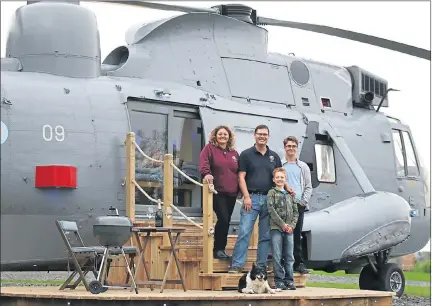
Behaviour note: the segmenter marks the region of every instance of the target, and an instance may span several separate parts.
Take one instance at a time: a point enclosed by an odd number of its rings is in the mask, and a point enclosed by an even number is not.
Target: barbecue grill
[[[101,216],[97,218],[95,223],[93,226],[93,231],[94,235],[98,240],[100,244],[106,247],[119,247],[124,245],[130,238],[132,234],[132,229],[133,225],[131,220],[127,217],[120,217],[116,208],[110,207],[110,214],[106,216]]]
[[[135,289],[135,291],[138,295],[137,287],[124,251],[123,246],[131,237],[133,224],[130,218],[119,216],[117,209],[111,206],[109,210],[109,215],[97,217],[95,224],[93,226],[93,234],[99,242],[105,248],[98,274],[97,280],[93,281],[89,284],[90,290],[93,294],[104,292],[109,288],[126,288],[123,286],[107,286],[103,285],[106,277],[107,263],[108,259],[114,256],[123,255],[126,265],[127,271],[132,281],[131,290]]]

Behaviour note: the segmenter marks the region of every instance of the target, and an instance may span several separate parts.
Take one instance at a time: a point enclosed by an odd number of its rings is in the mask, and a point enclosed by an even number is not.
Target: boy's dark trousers
[[[298,268],[300,264],[304,264],[303,256],[302,251],[301,232],[302,230],[304,218],[305,207],[298,204],[297,203],[298,207],[299,215],[297,223],[295,228],[294,231],[293,237],[294,241],[294,256],[295,262],[293,268],[295,272]],[[283,253],[281,264],[284,265],[284,255]]]
[[[294,230],[294,257],[295,261],[293,269],[295,270],[301,265],[299,264],[304,264],[304,261],[302,251],[301,234],[303,226],[305,207],[298,204],[298,209],[299,215],[298,220],[296,226]]]

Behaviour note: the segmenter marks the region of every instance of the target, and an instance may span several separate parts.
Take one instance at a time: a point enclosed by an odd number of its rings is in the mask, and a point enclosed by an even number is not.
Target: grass
[[[406,286],[405,289],[404,294],[410,296],[427,297],[431,297],[430,288],[431,287],[429,287],[428,287]],[[328,288],[349,289],[359,289],[359,286],[356,284],[350,284],[328,283],[321,283],[309,282],[308,280],[307,285],[309,287],[317,287]]]
[[[406,280],[413,281],[419,281],[430,282],[431,280],[431,275],[430,273],[420,272],[416,272],[406,271],[404,272],[405,278]],[[333,276],[346,276],[359,277],[359,274],[346,274],[345,271],[338,271],[333,273],[329,273],[321,271],[312,271],[312,274],[318,275]]]
[[[430,275],[431,269],[431,260],[429,260],[425,261],[417,262],[413,270],[413,272],[418,272],[429,273]]]
[[[60,286],[62,285],[64,281],[56,280],[1,280],[1,284],[18,284],[37,285],[47,285]]]

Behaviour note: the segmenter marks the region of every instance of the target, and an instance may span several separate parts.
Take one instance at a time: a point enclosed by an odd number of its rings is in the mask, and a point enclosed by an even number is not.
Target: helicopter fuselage
[[[306,128],[314,123],[330,122],[349,147],[375,189],[399,195],[412,205],[418,214],[411,218],[410,238],[395,248],[393,256],[411,253],[420,249],[428,242],[429,209],[426,205],[423,178],[397,177],[394,146],[383,135],[390,135],[395,127],[410,134],[409,128],[401,124],[392,124],[384,115],[368,110],[355,110],[350,115],[328,112],[317,114],[301,113],[293,108],[281,107],[250,106],[214,95],[214,103],[201,103],[208,96],[203,91],[176,84],[159,83],[151,80],[141,80],[110,77],[103,77],[93,80],[67,79],[61,77],[36,73],[2,72],[2,91],[8,103],[2,103],[1,121],[8,127],[8,137],[1,147],[1,212],[2,270],[64,269],[66,255],[63,243],[55,227],[55,220],[74,220],[78,222],[83,239],[89,244],[97,243],[92,235],[92,225],[95,217],[106,214],[110,205],[119,208],[120,212],[125,213],[125,135],[129,130],[154,129],[150,123],[131,113],[152,112],[159,108],[171,111],[178,109],[198,113],[206,135],[217,124],[230,124],[236,132],[239,153],[253,143],[252,130],[258,124],[269,125],[271,135],[269,146],[283,156],[282,139],[288,135],[294,135],[300,139],[299,151],[300,157],[311,165],[314,184],[314,190],[310,205],[311,209],[305,216],[305,232],[308,226],[308,216],[354,196],[362,194],[362,190],[337,147],[333,146],[335,169],[335,182],[327,183],[318,181],[316,153],[305,145],[309,138],[314,143],[319,143],[312,132],[309,136]],[[77,168],[77,188],[36,188],[35,167],[46,165],[69,165]],[[338,258],[321,258],[317,255],[307,257],[310,263],[325,264]],[[163,86],[169,86],[171,93],[169,100],[154,95]],[[333,248],[327,241],[312,241],[318,255],[321,248]],[[236,207],[230,232],[234,234],[239,218],[239,207]],[[361,218],[373,219],[382,211],[377,207]],[[349,228],[353,224],[346,224],[347,229],[333,228],[334,233],[345,231],[346,240],[350,241]],[[143,206],[142,217],[152,209]],[[170,120],[166,132],[179,133],[174,129],[170,129]]]
[[[151,157],[161,159],[165,153],[170,153],[183,162],[197,165],[199,154],[212,128],[221,124],[229,124],[236,133],[236,147],[239,152],[253,145],[253,131],[258,124],[266,124],[270,131],[269,146],[283,158],[282,140],[289,135],[298,137],[300,158],[310,166],[314,191],[304,225],[308,266],[318,270],[332,265],[344,269],[360,265],[354,260],[339,262],[345,254],[357,254],[359,261],[369,252],[392,247],[392,257],[419,251],[429,241],[430,203],[426,199],[425,175],[409,127],[374,110],[382,98],[384,108],[388,103],[385,81],[355,66],[345,68],[309,60],[267,52],[267,31],[254,25],[216,14],[196,13],[179,16],[132,29],[126,36],[128,45],[114,49],[101,66],[97,27],[91,22],[82,23],[71,14],[55,15],[52,8],[65,9],[69,4],[33,4],[23,10],[51,8],[49,18],[62,29],[76,29],[85,24],[85,32],[77,30],[70,35],[86,36],[86,43],[73,45],[73,53],[54,45],[74,42],[73,38],[63,39],[60,29],[37,29],[25,20],[32,14],[17,14],[19,31],[11,31],[6,59],[2,59],[2,86],[1,119],[8,131],[5,138],[2,124],[1,165],[1,270],[54,270],[67,268],[67,254],[61,237],[56,231],[55,220],[75,220],[86,244],[95,244],[92,229],[93,220],[113,206],[125,214],[125,138],[127,132],[134,131],[142,150]],[[35,168],[50,165],[64,165],[76,168],[76,185],[71,188],[39,188]],[[202,210],[199,190],[192,190],[188,205],[182,193],[176,196],[175,204],[191,215],[199,216]],[[154,206],[138,202],[138,217],[145,217]],[[38,35],[44,35],[52,31],[51,45],[37,45]],[[239,216],[239,205],[236,206],[230,231],[235,234]],[[147,168],[148,163],[139,158],[137,169]],[[31,38],[33,51],[24,52],[28,43]],[[73,6],[77,16],[83,16],[81,9]]]

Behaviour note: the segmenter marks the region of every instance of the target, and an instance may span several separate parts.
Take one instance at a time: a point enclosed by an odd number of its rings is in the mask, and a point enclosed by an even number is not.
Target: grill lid
[[[133,226],[132,221],[129,219],[131,218],[119,216],[118,211],[117,209],[111,206],[109,210],[109,212],[107,216],[101,216],[97,217],[94,225],[99,226],[124,226],[131,227]]]

